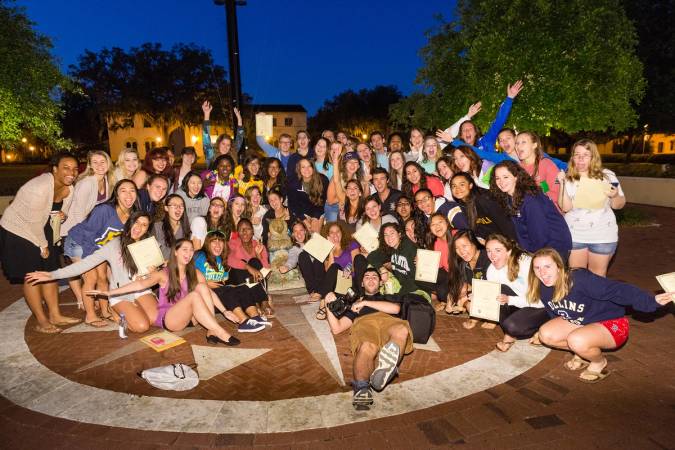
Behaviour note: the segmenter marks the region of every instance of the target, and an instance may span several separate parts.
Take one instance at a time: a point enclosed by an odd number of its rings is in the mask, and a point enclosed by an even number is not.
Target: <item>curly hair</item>
[[[270,190],[275,187],[277,187],[282,191],[286,191],[286,187],[287,183],[286,178],[286,173],[281,162],[278,158],[269,157],[265,159],[262,165],[262,170],[260,176],[263,181],[265,189]],[[279,172],[272,186],[269,185],[271,179],[269,175],[269,166],[274,163],[278,164]]]
[[[340,229],[341,233],[340,248],[337,250],[343,251],[348,248],[352,239],[351,234],[344,224],[341,222],[328,222],[323,225],[320,235],[327,239],[331,228],[336,227]]]
[[[513,216],[517,215],[526,195],[536,195],[542,192],[536,181],[518,164],[514,161],[505,160],[494,166],[490,180],[490,191],[494,197],[508,215]],[[512,197],[499,189],[496,183],[496,171],[502,168],[505,169],[516,178],[516,186]]]

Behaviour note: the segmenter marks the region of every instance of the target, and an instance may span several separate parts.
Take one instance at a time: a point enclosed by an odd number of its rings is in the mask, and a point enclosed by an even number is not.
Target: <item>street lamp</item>
[[[26,142],[27,144],[27,137],[26,139],[25,137],[21,139],[21,142],[25,144]]]
[[[649,125],[647,124],[645,124],[643,128],[643,135],[642,152],[640,153],[644,154],[645,152],[645,148],[646,142],[648,139],[648,129]]]
[[[232,114],[232,123],[236,125],[236,119],[232,110],[236,107],[241,109],[241,83],[240,70],[239,51],[236,6],[245,6],[247,2],[244,0],[214,0],[214,4],[221,6],[225,6],[227,29],[228,56],[230,73],[230,78],[231,106],[230,111]]]

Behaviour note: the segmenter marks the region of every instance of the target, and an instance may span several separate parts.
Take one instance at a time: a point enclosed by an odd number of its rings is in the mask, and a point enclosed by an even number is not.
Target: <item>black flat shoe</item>
[[[207,343],[216,344],[223,344],[229,346],[235,346],[240,344],[242,342],[237,338],[231,335],[228,341],[225,341],[214,335],[207,335],[206,338]]]

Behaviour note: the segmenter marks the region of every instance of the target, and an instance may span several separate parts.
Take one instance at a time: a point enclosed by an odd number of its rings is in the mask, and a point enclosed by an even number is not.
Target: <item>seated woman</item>
[[[560,171],[557,178],[562,187],[559,194],[558,205],[565,214],[564,218],[570,230],[572,239],[572,248],[569,260],[570,268],[585,268],[600,276],[605,276],[610,261],[618,245],[618,228],[613,210],[621,209],[626,204],[626,199],[616,176],[613,172],[602,167],[602,161],[596,144],[592,141],[583,139],[572,146],[572,156],[566,174]],[[586,201],[577,200],[577,194],[584,183],[586,187]]]
[[[381,226],[387,223],[398,223],[397,219],[392,214],[387,214],[381,215],[381,203],[379,197],[375,196],[369,196],[363,203],[363,209],[362,214],[356,224],[356,230],[358,230],[367,223],[375,229],[375,231],[379,233]]]
[[[322,299],[330,292],[334,291],[340,276],[351,280],[352,288],[356,293],[360,291],[357,277],[355,275],[359,272],[354,268],[358,265],[360,270],[365,271],[366,265],[365,258],[359,254],[359,244],[351,240],[351,234],[341,222],[325,223],[321,235],[334,245],[333,249],[329,254],[324,263],[325,275],[318,287]],[[324,301],[322,300],[316,315],[317,320],[326,320],[326,313]],[[360,261],[355,260],[360,256]],[[321,275],[317,269],[317,275]]]
[[[86,257],[64,268],[49,272],[34,272],[27,275],[27,280],[34,284],[78,276],[92,269],[105,262],[109,264],[111,271],[110,283],[115,286],[125,286],[137,278],[138,269],[128,249],[129,245],[149,237],[149,232],[151,217],[147,212],[135,212],[130,216],[125,225],[121,235],[115,238],[107,244]],[[127,294],[108,298],[110,305],[117,314],[124,314],[130,331],[140,333],[147,331],[153,322],[157,312],[157,300],[149,288]]]
[[[194,259],[195,267],[204,275],[207,284],[215,293],[226,308],[236,316],[239,332],[257,332],[272,324],[260,316],[256,305],[266,299],[264,292],[262,297],[256,298],[256,294],[260,295],[259,291],[250,289],[247,285],[234,286],[225,284],[228,280],[228,269],[222,264],[227,257],[225,235],[218,230],[207,233],[203,248],[196,254]]]
[[[207,343],[218,344],[224,344],[230,346],[238,345],[240,341],[235,337],[230,335],[218,322],[215,317],[214,306],[225,315],[226,311],[219,299],[208,286],[203,275],[195,269],[192,259],[194,252],[191,242],[187,239],[178,239],[175,243],[170,256],[167,268],[163,270],[152,272],[147,276],[115,289],[108,291],[89,291],[88,295],[98,295],[110,297],[120,297],[127,294],[145,290],[159,283],[159,291],[156,314],[149,318],[155,326],[171,331],[181,331],[190,323],[195,321],[207,329],[206,338]],[[229,312],[225,317],[232,318]]]
[[[458,172],[451,178],[451,185],[453,196],[460,205],[465,213],[469,227],[475,233],[478,238],[484,242],[487,237],[491,234],[500,234],[512,239],[516,239],[515,229],[512,220],[500,205],[492,196],[489,191],[476,186],[471,176],[465,172]]]
[[[156,237],[165,260],[168,260],[175,244],[178,239],[190,239],[191,235],[190,223],[185,212],[185,202],[181,196],[177,194],[172,194],[167,197],[164,208],[165,212],[163,219],[155,223],[152,230],[152,234]]]
[[[213,162],[209,169],[201,173],[202,178],[204,182],[204,192],[209,198],[220,197],[228,201],[232,195],[237,193],[237,181],[232,173],[235,166],[234,160],[227,154],[220,154]]]
[[[262,240],[263,228],[264,230],[263,222],[263,218],[269,209],[262,204],[262,192],[258,186],[250,186],[245,193],[246,205],[245,217],[249,217],[254,227],[254,237],[258,240]]]
[[[321,228],[322,220],[324,213],[324,207],[327,198],[328,180],[325,176],[317,172],[309,159],[302,158],[298,161],[297,170],[298,179],[288,184],[288,208],[293,215],[306,221],[306,224],[311,231],[316,232]]]
[[[71,228],[64,243],[64,254],[76,261],[90,255],[121,233],[128,218],[136,209],[137,201],[137,188],[132,180],[120,180],[113,188],[111,198],[106,202],[96,206],[84,221]],[[112,317],[107,300],[99,300],[102,319],[98,317],[95,306],[94,299],[83,294],[84,307],[86,314],[85,323],[93,327],[103,327],[107,325],[106,320]],[[83,291],[97,288],[103,290],[107,289],[107,264],[102,264],[82,274],[83,282]]]
[[[460,230],[453,238],[450,249],[451,255],[449,261],[450,273],[449,300],[445,310],[449,314],[458,314],[469,309],[468,304],[470,299],[469,295],[472,284],[472,279],[485,279],[487,270],[490,263],[485,247],[480,243],[473,232],[469,230]],[[473,329],[477,324],[479,320],[469,319],[462,324],[465,329]],[[494,329],[496,324],[489,322],[483,322],[481,328]]]
[[[278,268],[280,273],[284,274],[298,267],[301,274],[305,282],[306,288],[311,302],[318,301],[322,298],[321,293],[321,285],[325,276],[325,268],[323,263],[315,259],[308,253],[303,250],[304,245],[310,238],[310,233],[303,221],[296,219],[293,223],[290,228],[293,245],[288,252],[288,258],[286,263]]]
[[[345,198],[344,203],[341,203],[338,215],[339,220],[346,224],[350,232],[353,232],[358,227],[357,223],[363,214],[364,206],[364,198],[365,198],[362,186],[356,179],[348,180],[345,186]]]
[[[572,241],[570,231],[564,219],[549,198],[541,192],[535,181],[515,161],[503,161],[495,166],[494,175],[491,180],[490,190],[502,207],[511,217],[514,223],[519,246],[525,250],[532,253],[544,247],[553,247],[567,260],[572,246]]]
[[[257,284],[251,288],[256,299],[264,298],[261,304],[261,308],[266,319],[274,318],[274,311],[271,305],[271,298],[267,295],[265,280],[260,270],[264,268],[270,269],[270,265],[267,250],[263,244],[253,238],[253,226],[249,219],[241,218],[237,226],[237,234],[233,233],[228,243],[227,264],[230,268],[229,277],[229,283],[236,285],[248,282]]]
[[[215,197],[210,200],[208,211],[204,217],[199,216],[194,218],[190,224],[190,228],[192,233],[192,240],[194,248],[201,248],[208,231],[221,231],[225,236],[229,236],[232,231],[229,224],[225,213],[226,209],[226,203],[221,197]]]
[[[402,192],[407,196],[412,198],[417,191],[421,188],[426,188],[430,190],[434,197],[443,197],[444,193],[444,189],[442,181],[436,176],[426,174],[424,170],[417,162],[410,161],[405,164],[403,174]]]
[[[379,248],[368,254],[367,262],[378,270],[381,275],[387,276],[386,271],[390,271],[400,284],[400,293],[404,294],[420,289],[415,280],[415,262],[417,250],[417,246],[405,236],[400,225],[396,223],[387,223],[382,226],[380,230],[379,241],[380,241]],[[361,272],[359,279],[364,275]],[[388,281],[383,278],[383,282]]]
[[[533,337],[541,325],[548,321],[548,316],[541,301],[530,302],[527,298],[528,284],[528,276],[531,264],[531,258],[528,254],[518,247],[515,241],[499,234],[493,234],[488,237],[486,244],[487,255],[491,263],[487,270],[486,280],[501,283],[503,292],[506,285],[512,292],[501,293],[496,300],[500,302],[500,325],[504,332],[503,340],[496,344],[497,349],[503,352],[507,352],[517,340],[532,338],[530,342],[535,345],[539,344],[537,337]]]
[[[183,178],[179,189],[175,192],[182,197],[186,206],[186,212],[189,223],[197,216],[203,216],[207,213],[209,206],[209,199],[204,193],[202,180],[199,174],[195,171],[190,171]]]
[[[268,191],[268,198],[269,208],[262,219],[262,241],[264,245],[266,245],[269,237],[269,221],[275,219],[284,219],[290,229],[293,218],[288,208],[284,206],[285,197],[281,190],[275,189]]]
[[[578,370],[588,367],[579,376],[580,381],[594,383],[602,380],[610,374],[606,367],[608,363],[601,351],[619,348],[628,340],[629,323],[625,317],[625,307],[629,306],[636,310],[648,312],[654,311],[661,306],[675,300],[675,292],[663,293],[655,296],[634,286],[600,277],[584,269],[567,269],[559,253],[551,248],[545,248],[536,252],[533,256],[529,279],[528,299],[533,302],[540,298],[551,320],[540,327],[539,336],[541,342],[549,346],[573,352],[575,356],[564,365],[568,370]]]

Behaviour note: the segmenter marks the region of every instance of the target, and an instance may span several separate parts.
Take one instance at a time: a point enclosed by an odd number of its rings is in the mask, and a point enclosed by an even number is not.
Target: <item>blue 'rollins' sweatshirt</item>
[[[625,313],[625,307],[630,306],[637,310],[648,312],[654,311],[660,306],[655,300],[655,296],[632,285],[600,277],[585,269],[576,269],[571,272],[572,286],[567,296],[558,302],[552,302],[553,287],[547,287],[541,283],[540,291],[541,299],[549,316],[553,318],[559,316],[572,323],[579,325],[584,325],[623,317]]]
[[[87,218],[82,222],[72,228],[68,234],[71,239],[82,247],[83,251],[83,257],[87,257],[116,237],[120,235],[123,229],[124,225],[119,218],[114,207],[108,204],[102,204],[95,207]]]

